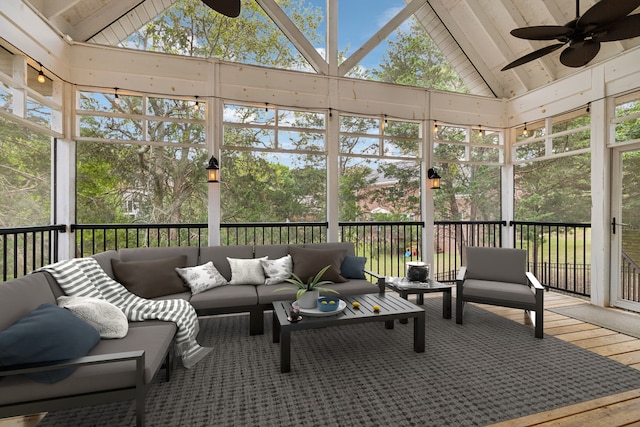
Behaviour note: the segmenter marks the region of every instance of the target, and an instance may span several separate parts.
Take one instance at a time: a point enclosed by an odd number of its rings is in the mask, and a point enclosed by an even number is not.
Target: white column
[[[591,192],[592,196],[591,227],[591,302],[596,305],[607,307],[610,303],[610,258],[611,250],[610,181],[610,149],[606,148],[609,140],[609,110],[604,96],[603,73],[603,68],[594,68],[592,80],[594,89],[599,90],[601,94],[593,93],[598,100],[591,103]]]
[[[212,85],[211,93],[215,94],[213,98],[208,100],[206,113],[207,131],[207,145],[209,153],[209,158],[213,155],[217,158],[220,164],[220,182],[216,183],[207,183],[208,189],[208,246],[220,246],[220,224],[221,220],[220,197],[220,191],[222,183],[224,179],[223,166],[220,155],[220,147],[222,146],[223,134],[223,124],[222,126],[224,103],[216,96],[219,92],[219,74],[218,70],[219,66],[218,62],[211,63],[212,77],[210,80]],[[206,172],[203,164],[202,175],[206,181]]]
[[[511,141],[515,141],[514,129],[506,129],[503,136],[503,145],[504,149],[503,154],[501,172],[501,219],[507,222],[507,226],[503,229],[501,245],[506,248],[515,248],[515,243],[513,233],[513,227],[508,225],[514,220],[514,197],[515,191],[513,158],[511,148]]]
[[[75,108],[75,91],[71,84],[53,81],[53,100],[62,103],[62,113],[53,113],[52,118],[52,129],[63,134],[65,138],[58,138],[54,147],[52,143],[52,158],[55,162],[55,167],[51,174],[55,187],[52,183],[52,191],[55,203],[51,204],[56,208],[52,213],[52,223],[66,225],[66,232],[59,234],[58,254],[60,260],[76,257],[75,248],[75,233],[71,231],[70,225],[76,223],[76,150],[75,143],[72,138],[74,134],[72,125]],[[76,254],[80,257],[84,254]]]

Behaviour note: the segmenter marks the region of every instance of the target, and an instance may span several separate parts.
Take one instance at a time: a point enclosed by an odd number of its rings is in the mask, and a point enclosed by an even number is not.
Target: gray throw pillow
[[[291,254],[293,263],[293,273],[299,277],[305,283],[311,278],[318,274],[320,270],[329,265],[330,267],[321,278],[321,280],[328,280],[337,283],[345,282],[347,281],[340,273],[342,263],[347,253],[347,249],[325,249],[305,248],[293,246],[289,246],[289,253]]]
[[[154,260],[147,260],[123,262],[117,259],[112,259],[111,262],[116,280],[124,286],[131,292],[143,298],[154,298],[184,292],[189,292],[182,279],[174,269],[186,267],[187,256],[185,255],[175,257],[158,259]]]

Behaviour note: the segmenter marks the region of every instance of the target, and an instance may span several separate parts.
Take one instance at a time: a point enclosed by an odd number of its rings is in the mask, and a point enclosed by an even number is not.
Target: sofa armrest
[[[0,377],[25,374],[29,373],[49,371],[63,368],[76,367],[87,365],[100,364],[130,360],[136,360],[136,385],[144,385],[144,378],[145,356],[143,349],[134,351],[88,356],[72,359],[62,360],[50,362],[43,362],[28,364],[8,366],[0,366]]]
[[[385,293],[386,286],[385,281],[385,277],[366,269],[364,269],[364,273],[369,275],[376,279],[380,295]]]
[[[537,291],[541,291],[545,289],[540,283],[533,273],[529,272],[526,272],[526,276],[529,282],[534,288]]]

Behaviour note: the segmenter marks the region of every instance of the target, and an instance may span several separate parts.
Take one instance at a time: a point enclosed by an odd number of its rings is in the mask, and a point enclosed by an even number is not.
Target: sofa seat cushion
[[[224,286],[211,289],[196,295],[193,295],[189,301],[196,310],[222,308],[229,307],[250,306],[258,304],[258,300],[256,290],[256,286],[252,285],[235,285],[233,286]]]
[[[256,290],[258,295],[258,304],[270,304],[276,301],[292,301],[296,299],[296,294],[298,289],[295,285],[285,282],[275,283],[276,284],[256,286]]]
[[[130,361],[78,367],[74,373],[64,380],[54,384],[44,386],[20,375],[3,378],[1,382],[0,404],[7,404],[55,397],[89,393],[110,390],[125,387],[131,387],[135,385],[135,361]],[[170,346],[177,330],[175,324],[170,322],[130,328],[127,336],[121,339],[107,340],[101,340],[88,354],[95,355],[141,350],[145,350],[145,382],[148,384],[161,367],[167,350]]]
[[[100,341],[100,335],[95,328],[69,311],[54,304],[43,304],[0,333],[0,365],[6,366],[71,359],[84,356]],[[25,374],[25,376],[39,382],[51,384],[58,382],[66,378],[74,372],[75,368],[66,368],[57,370]]]
[[[486,299],[491,299],[496,301],[515,302],[526,304],[535,305],[535,293],[526,285],[485,280],[469,279],[465,279],[463,287],[463,293],[465,297],[476,297]]]
[[[150,260],[130,261],[124,262],[118,259],[111,260],[114,273],[116,280],[124,286],[132,293],[143,298],[151,298],[183,292],[189,290],[175,269],[186,267],[187,258],[185,254],[180,256]]]

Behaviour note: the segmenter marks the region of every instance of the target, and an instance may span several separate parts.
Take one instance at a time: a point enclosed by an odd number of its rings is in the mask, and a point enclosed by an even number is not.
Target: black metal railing
[[[442,281],[453,281],[463,261],[463,247],[468,246],[500,246],[505,230],[512,232],[515,247],[527,249],[529,257],[529,268],[546,287],[589,297],[591,291],[590,242],[590,224],[524,222],[514,221],[507,224],[503,221],[437,221],[434,225],[434,254],[433,277]],[[355,242],[357,255],[367,256],[367,268],[384,276],[403,276],[406,261],[422,260],[423,222],[339,222],[339,240]],[[75,241],[75,256],[80,257],[114,249],[148,246],[208,246],[207,223],[190,224],[76,224],[71,226]],[[35,269],[58,260],[58,233],[65,232],[65,225],[0,229],[0,277],[4,281],[27,274]],[[222,245],[292,244],[320,242],[327,241],[328,227],[327,222],[307,223],[247,223],[221,224],[220,239]],[[634,301],[640,300],[640,268],[627,257],[622,266],[622,298]]]
[[[58,261],[58,237],[60,232],[65,232],[66,228],[64,225],[25,227],[0,229],[0,277],[5,281],[25,275],[34,270],[45,265]]]
[[[546,287],[589,297],[591,289],[590,249],[591,225],[582,223],[552,223],[512,221],[515,246],[527,250],[529,259],[529,269]]]
[[[621,293],[621,298],[629,301],[640,302],[640,266],[630,258],[626,252],[622,251],[621,281],[620,285]]]
[[[434,221],[434,242],[434,279],[441,281],[454,281],[458,271],[463,262],[463,248],[467,246],[483,246],[500,247],[502,240],[502,230],[506,225],[506,221]]]

